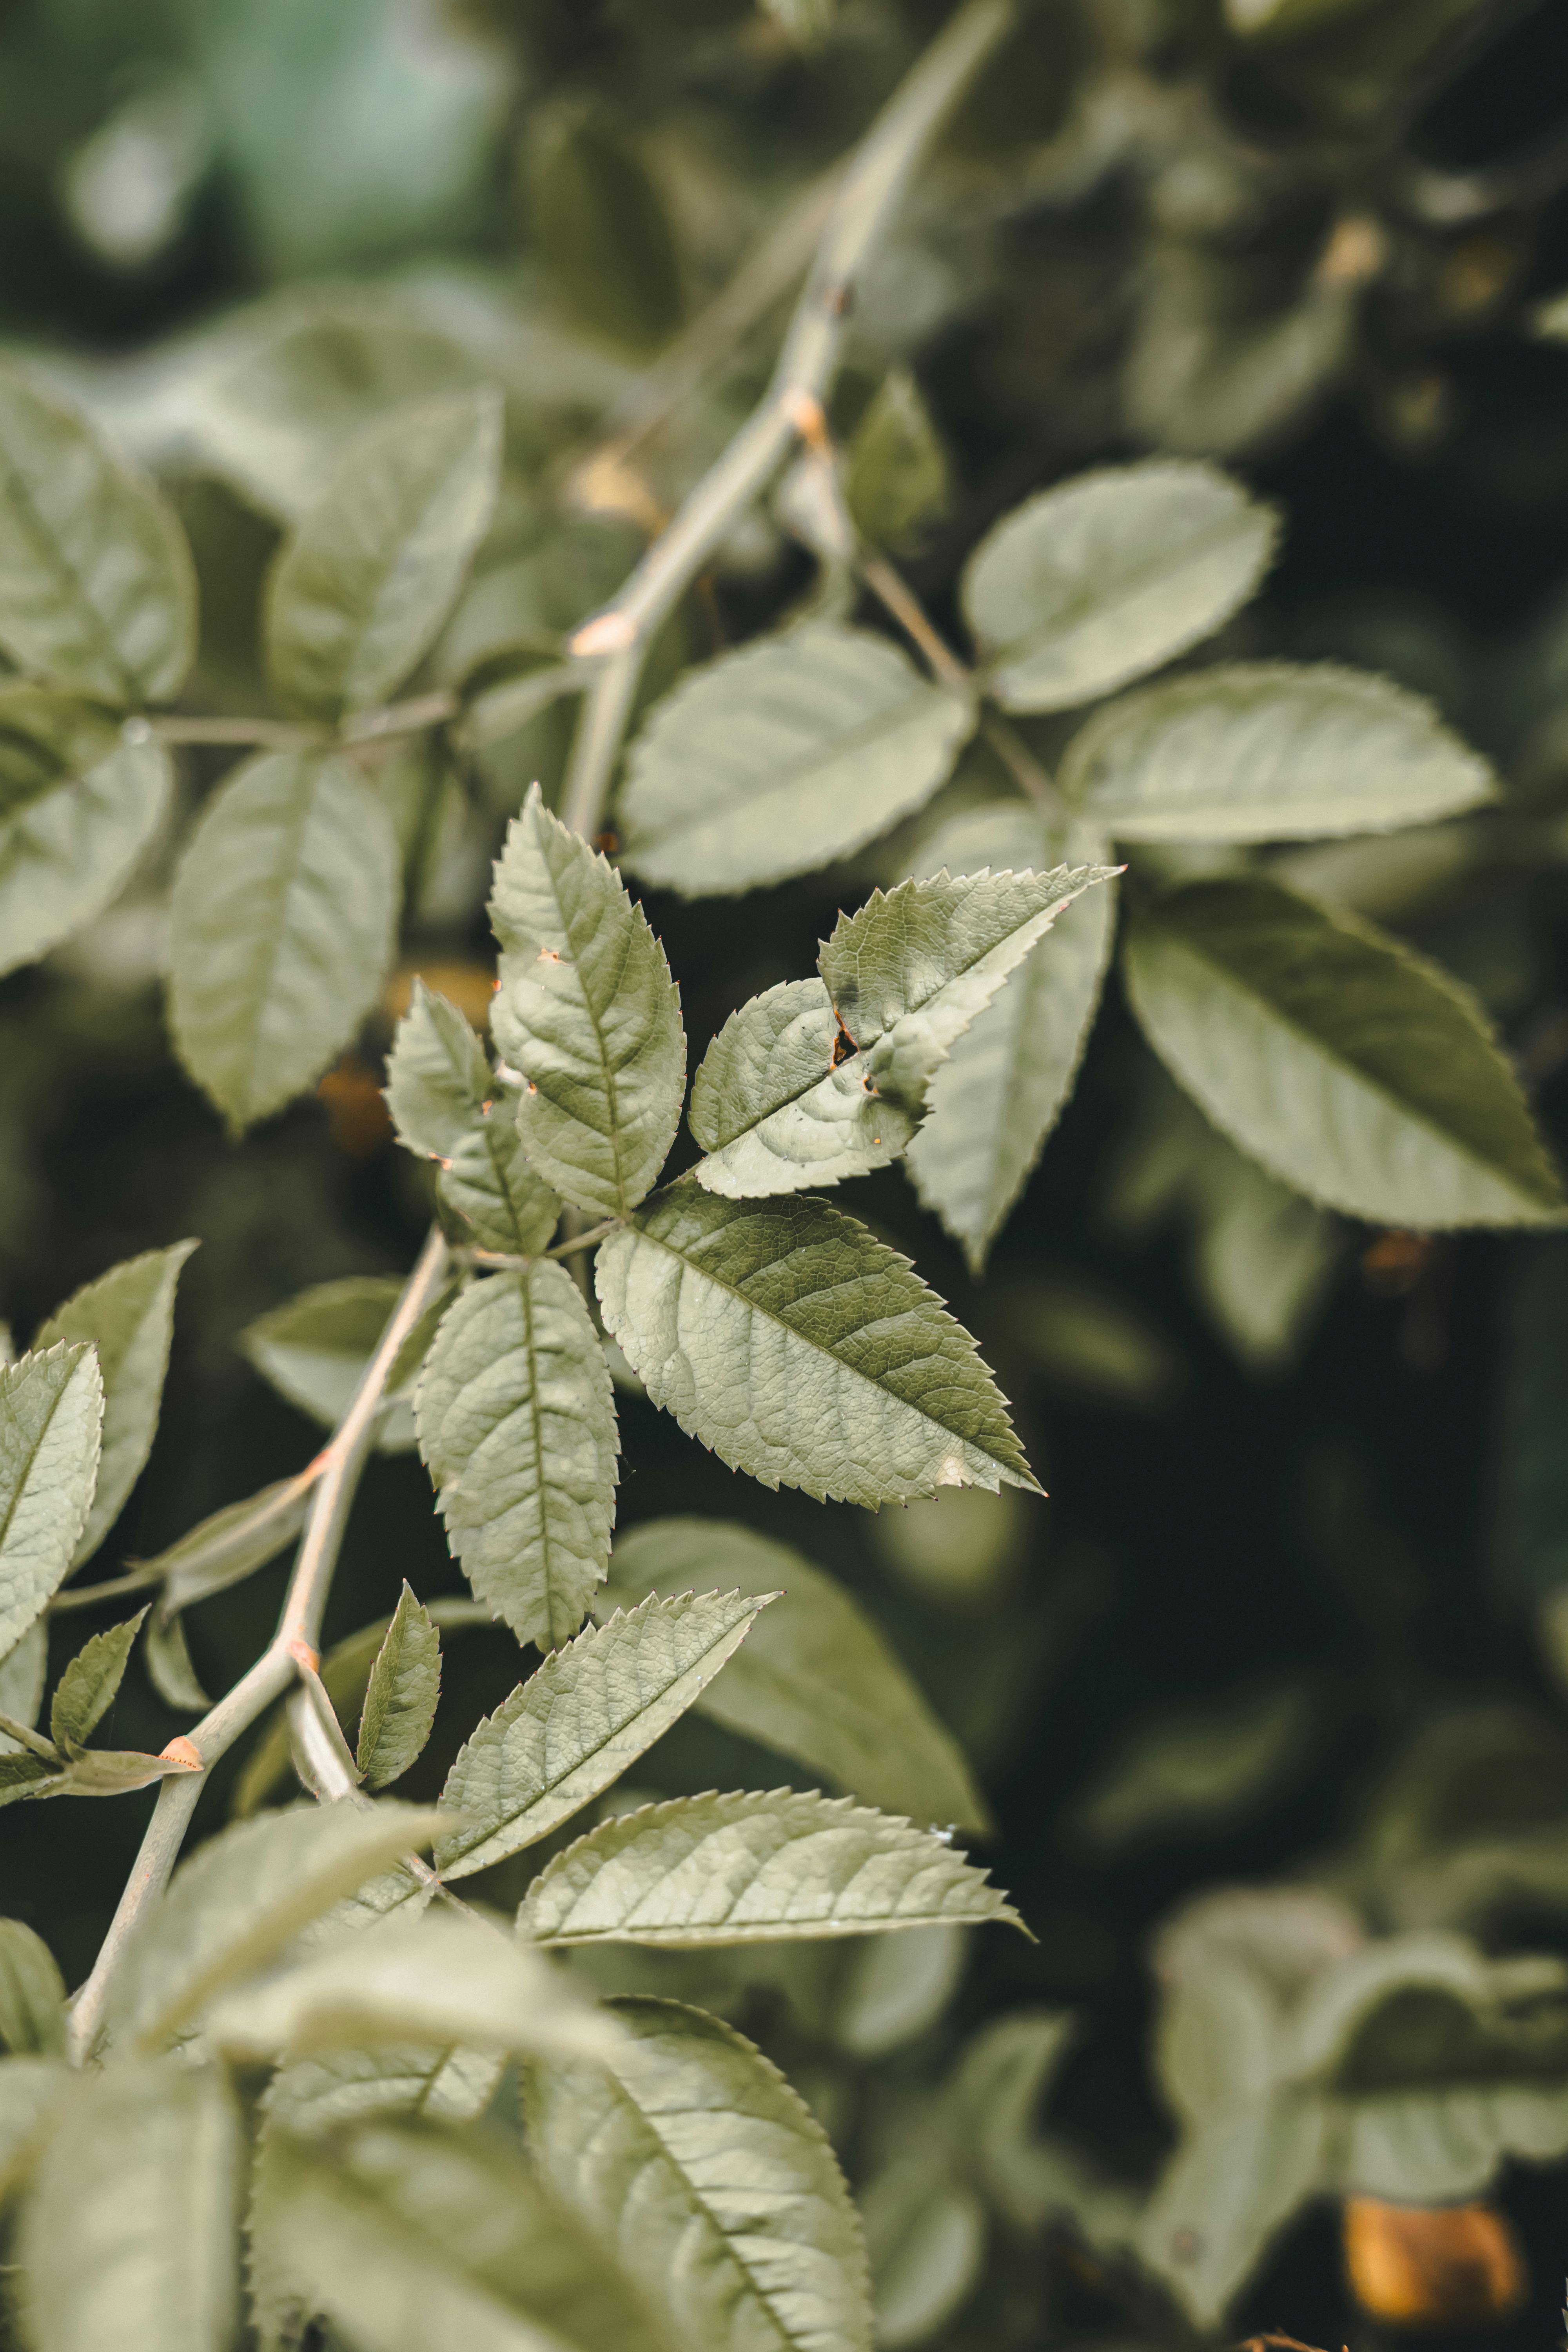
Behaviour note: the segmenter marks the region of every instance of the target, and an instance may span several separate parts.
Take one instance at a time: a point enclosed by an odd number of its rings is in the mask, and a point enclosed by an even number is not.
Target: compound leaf
[[[1152,1045],[1215,1124],[1283,1181],[1329,1206],[1380,1222],[1415,1228],[1549,1223],[1563,1213],[1563,1192],[1520,1090],[1471,998],[1444,972],[1365,925],[1259,880],[1196,882],[1157,902],[1133,932],[1126,961],[1129,996]]]
[[[421,1754],[433,1727],[441,1679],[439,1636],[435,1624],[405,1580],[397,1606],[371,1670],[358,1736],[356,1762],[368,1788],[378,1789],[399,1778]]]
[[[536,1673],[476,1728],[451,1768],[441,1800],[464,1821],[437,1849],[436,1866],[445,1876],[464,1876],[535,1843],[608,1786],[681,1716],[736,1652],[771,1594],[686,1591],[661,1600],[650,1595],[549,1655]]]
[[[599,1249],[595,1274],[605,1321],[653,1400],[723,1460],[771,1486],[790,1484],[816,1496],[868,1504],[909,1500],[951,1485],[1037,1486],[999,1393],[970,1339],[907,1262],[858,1223],[815,1199],[733,1202],[684,1181],[667,1189]]]
[[[115,1700],[136,1636],[147,1613],[145,1606],[134,1618],[91,1636],[67,1666],[56,1689],[50,1711],[50,1738],[66,1749],[83,1746]]]
[[[847,856],[921,805],[942,782],[974,721],[966,698],[921,679],[906,656],[883,637],[818,623],[727,655],[696,670],[657,707],[631,751],[618,809],[626,866],[647,881],[690,897],[740,892],[814,869]]]
[[[271,752],[244,762],[205,807],[176,870],[170,910],[171,1022],[181,1059],[237,1133],[302,1092],[354,1033],[380,991],[392,950],[399,895],[399,854],[391,815],[370,784],[342,759]]]
[[[492,1023],[500,1050],[524,1084],[518,1104],[518,1128],[531,1164],[564,1198],[601,1214],[626,1214],[657,1180],[679,1124],[687,1066],[679,999],[662,949],[607,862],[549,813],[534,785],[497,862],[490,913],[501,951]]]
[[[551,1649],[574,1633],[606,1569],[614,1516],[617,1433],[612,1386],[597,1336],[577,1287],[559,1263],[542,1261],[474,1284],[447,1312],[436,1335],[418,1387],[416,1407],[420,1449],[436,1485],[450,1545],[479,1598],[505,1619],[520,1639]]]
[[[172,791],[173,772],[168,752],[153,740],[128,741],[110,715],[81,701],[26,684],[0,685],[0,973],[36,960],[94,918],[116,898],[163,823]]]
[[[86,1343],[60,1343],[0,1370],[0,1655],[9,1652],[38,1617],[69,1570],[93,1501],[103,1414],[103,1386],[93,1350]]]

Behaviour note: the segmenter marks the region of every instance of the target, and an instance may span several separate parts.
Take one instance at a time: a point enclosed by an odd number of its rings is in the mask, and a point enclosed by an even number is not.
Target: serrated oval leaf
[[[1437,968],[1363,924],[1258,880],[1197,882],[1156,903],[1132,933],[1126,960],[1129,996],[1152,1045],[1218,1127],[1289,1185],[1330,1206],[1378,1222],[1419,1229],[1552,1222],[1563,1212],[1563,1190],[1517,1085],[1469,995]]]
[[[55,1346],[0,1370],[0,1655],[10,1651],[37,1620],[68,1571],[92,1505],[103,1412],[103,1387],[92,1348],[80,1342]]]
[[[439,2120],[468,2121],[480,2115],[492,2098],[505,2067],[505,2060],[492,2052],[437,2045],[396,2044],[370,2050],[339,2049],[287,2063],[275,2074],[265,2098],[268,2125],[301,2137],[320,2137],[366,2116],[404,2112]]]
[[[973,724],[973,709],[962,696],[923,680],[896,646],[870,633],[819,623],[729,654],[695,671],[657,707],[631,750],[618,808],[626,865],[645,879],[689,897],[740,892],[809,871],[846,856],[921,806],[945,777]]]
[[[614,1516],[618,1437],[613,1391],[602,1349],[580,1293],[559,1262],[542,1261],[475,1284],[458,1297],[439,1326],[421,1376],[415,1407],[421,1451],[435,1483],[451,1548],[479,1598],[505,1619],[520,1639],[551,1649],[574,1633],[606,1570]]]
[[[478,1727],[457,1758],[443,1790],[442,1804],[464,1816],[463,1822],[436,1851],[436,1867],[448,1878],[468,1874],[538,1842],[611,1784],[692,1704],[737,1650],[770,1594],[687,1591],[662,1600],[648,1596],[624,1616],[619,1612],[547,1657],[538,1671]]]
[[[758,1197],[834,1183],[889,1163],[907,1146],[918,1126],[918,1113],[878,1094],[865,1056],[843,1051],[842,1032],[825,985],[815,978],[778,984],[739,1008],[713,1040],[693,1082],[689,1116],[692,1133],[707,1152],[694,1172],[704,1188],[730,1198]]]
[[[343,1803],[293,1809],[236,1823],[212,1839],[177,1870],[165,1895],[130,1946],[113,1984],[110,2011],[110,2039],[145,2050],[170,2039],[223,1989],[267,1965],[299,1932],[403,1853],[426,1843],[445,1822],[437,1812],[384,1800],[367,1807]]]
[[[697,1592],[780,1596],[764,1611],[723,1675],[699,1694],[698,1707],[721,1724],[796,1759],[871,1805],[931,1824],[987,1829],[989,1811],[962,1753],[869,1620],[837,1582],[793,1550],[739,1524],[679,1517],[649,1522],[623,1536],[613,1551],[608,1598]],[[444,1801],[462,1802],[449,1786]]]
[[[613,1817],[553,1857],[531,1884],[519,1914],[519,1927],[541,1943],[564,1946],[620,1940],[678,1947],[857,1935],[939,1923],[1022,1922],[1000,1892],[941,1836],[851,1801],[784,1790],[683,1797]]]
[[[134,1618],[91,1636],[65,1668],[55,1692],[50,1711],[50,1738],[59,1746],[68,1748],[84,1744],[114,1702],[137,1634],[147,1613],[145,1606]]]
[[[13,682],[0,688],[0,973],[43,956],[106,908],[119,894],[164,821],[174,773],[167,751],[154,740],[128,742],[110,715],[75,698]]]
[[[65,2045],[65,1986],[55,1959],[40,1937],[22,1921],[0,1918],[0,2044],[16,2055],[63,2056]]]
[[[993,1240],[1019,1196],[1068,1097],[1096,1013],[1114,930],[1116,893],[1114,878],[1107,878],[1058,917],[994,1002],[980,1012],[930,1081],[925,1118],[907,1150],[907,1166],[921,1198],[963,1248],[973,1272],[979,1274]],[[1016,801],[969,812],[942,829],[921,856],[924,873],[1103,865],[1107,845],[1090,828],[1074,825],[1060,831]]]
[[[473,1128],[456,1147],[437,1180],[439,1201],[461,1223],[475,1246],[507,1255],[531,1256],[548,1248],[562,1214],[563,1200],[531,1165],[518,1125],[523,1097],[518,1088],[497,1080],[489,1101]]]
[[[695,2352],[869,2352],[872,2330],[868,2269],[859,2222],[826,2135],[777,2069],[731,2025],[675,2002],[639,1998],[609,2003],[631,2045],[606,2069],[536,2065],[524,2079],[529,2138],[545,2182],[595,2235],[607,2241],[660,2312],[667,2338]]]
[[[47,1616],[39,1615],[5,1655],[0,1658],[0,1712],[30,1728],[36,1724],[47,1679],[48,1643]],[[15,1753],[20,1744],[0,1732],[0,1757]]]
[[[529,1164],[517,1128],[519,1089],[497,1078],[468,1021],[457,1006],[416,978],[410,1009],[399,1024],[388,1064],[387,1102],[400,1139],[408,1150],[438,1160],[440,1197],[468,1226],[479,1247],[511,1255],[531,1255],[547,1246],[560,1216],[560,1199]]]
[[[320,501],[308,511],[278,561],[268,581],[265,621],[268,670],[285,702],[327,722],[384,701],[429,648],[452,606],[494,508],[500,476],[502,409],[495,393],[474,389],[398,412],[358,436],[342,455]]]
[[[1039,494],[1002,520],[971,558],[962,586],[964,612],[988,665],[990,686],[1005,708],[1025,711],[1062,710],[1107,693],[1207,637],[1254,593],[1271,559],[1277,538],[1276,516],[1220,469],[1201,463],[1164,458],[1089,473]]]
[[[20,2249],[32,2342],[46,2352],[228,2352],[238,2319],[238,2227],[244,2143],[239,2119],[226,2084],[217,2070],[163,2059],[77,2075],[53,2122],[22,2218]]]
[[[171,1344],[175,1289],[182,1268],[198,1244],[190,1240],[128,1260],[82,1287],[41,1327],[33,1344],[38,1349],[62,1342],[89,1341],[95,1347],[105,1393],[99,1475],[92,1505],[74,1559],[79,1565],[98,1548],[124,1505],[148,1457],[157,1425]]]
[[[1061,768],[1061,788],[1089,821],[1124,840],[1248,843],[1382,831],[1455,814],[1493,796],[1492,772],[1442,721],[1426,700],[1384,677],[1332,666],[1258,663],[1214,668],[1146,688],[1101,711],[1075,738]]]
[[[173,698],[185,677],[195,647],[195,581],[188,549],[177,523],[152,486],[126,469],[82,416],[12,369],[0,370],[0,644],[20,667],[124,705]]]
[[[492,1025],[501,1054],[524,1083],[518,1105],[518,1126],[531,1165],[568,1201],[603,1214],[623,1214],[636,1205],[654,1183],[673,1140],[685,1088],[686,1061],[679,998],[662,949],[607,862],[546,810],[536,784],[510,830],[497,869],[489,911],[501,950]]]
[[[608,1237],[595,1261],[597,1293],[608,1326],[653,1400],[723,1460],[771,1486],[795,1485],[816,1496],[874,1505],[931,1494],[947,1485],[1036,1486],[1000,1394],[970,1339],[908,1263],[858,1223],[815,1199],[732,1202],[684,1181],[659,1193],[630,1227]]]
[[[258,1318],[240,1334],[236,1343],[256,1368],[284,1397],[327,1428],[340,1422],[404,1289],[398,1276],[352,1276],[315,1286]],[[376,1444],[384,1453],[405,1450],[414,1444],[413,1392],[418,1368],[439,1319],[440,1301],[421,1318],[394,1363],[387,1383],[386,1406]]]
[[[372,1668],[359,1729],[355,1761],[366,1785],[373,1790],[386,1786],[408,1769],[423,1750],[432,1729],[440,1690],[441,1670],[439,1635],[428,1614],[405,1580],[397,1607]]]
[[[238,1131],[268,1114],[307,1087],[355,1032],[380,991],[392,949],[398,906],[400,859],[392,816],[368,782],[346,761],[273,752],[244,762],[208,802],[186,845],[175,876],[170,912],[170,1013],[175,1042],[184,1066]]]

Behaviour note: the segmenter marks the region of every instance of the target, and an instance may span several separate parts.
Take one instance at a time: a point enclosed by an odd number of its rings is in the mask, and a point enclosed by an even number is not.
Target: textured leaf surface
[[[546,1658],[540,1669],[476,1729],[457,1758],[443,1790],[443,1805],[465,1816],[463,1825],[438,1845],[435,1864],[445,1876],[461,1877],[531,1845],[613,1783],[694,1701],[737,1650],[774,1587],[746,1594],[732,1590],[645,1600],[626,1614],[616,1613]]]
[[[714,1719],[805,1764],[869,1804],[926,1822],[985,1829],[988,1811],[962,1753],[869,1620],[840,1587],[795,1551],[734,1523],[673,1517],[644,1524],[621,1538],[612,1554],[610,1598],[686,1592],[779,1596],[758,1620],[723,1676],[702,1691],[696,1704]],[[446,1801],[462,1802],[449,1783]]]
[[[285,1397],[326,1427],[334,1426],[345,1411],[402,1293],[403,1281],[397,1276],[353,1276],[314,1286],[252,1322],[236,1342],[252,1363]],[[414,1444],[413,1393],[416,1373],[439,1318],[439,1307],[427,1311],[400,1352],[388,1379],[386,1408],[377,1443],[385,1453],[406,1449]]]
[[[195,583],[189,553],[177,524],[153,488],[123,468],[81,416],[9,368],[0,373],[0,643],[19,667],[127,705],[174,697],[184,679],[195,647]]]
[[[816,1496],[871,1504],[930,1495],[944,1485],[1035,1486],[1001,1397],[970,1339],[904,1259],[855,1222],[816,1200],[734,1203],[684,1182],[661,1192],[629,1229],[612,1235],[598,1253],[595,1276],[606,1322],[654,1400],[723,1460],[773,1486],[788,1483]]]
[[[81,1751],[48,1786],[34,1793],[45,1795],[113,1798],[151,1786],[161,1780],[187,1775],[201,1769],[180,1756],[153,1755],[142,1751],[98,1748]]]
[[[439,1199],[460,1221],[476,1246],[510,1255],[534,1255],[549,1246],[563,1211],[561,1197],[532,1168],[517,1125],[524,1098],[519,1088],[497,1081],[489,1108],[459,1144],[437,1181]]]
[[[433,1727],[441,1679],[439,1636],[434,1624],[405,1580],[392,1621],[372,1668],[358,1734],[356,1762],[367,1786],[377,1790],[400,1777],[422,1752]]]
[[[639,1202],[658,1177],[679,1123],[687,1071],[679,997],[661,947],[607,862],[545,810],[536,785],[510,828],[497,868],[489,912],[502,950],[492,1022],[500,1053],[525,1083],[518,1107],[519,1129],[531,1165],[569,1201],[605,1214],[622,1214]]]
[[[27,685],[0,686],[0,973],[37,959],[101,911],[117,896],[162,825],[174,778],[168,753],[156,741],[126,742],[110,716],[82,702]]]
[[[400,1022],[388,1065],[387,1099],[400,1139],[407,1149],[441,1161],[440,1195],[468,1225],[479,1246],[516,1255],[532,1255],[548,1245],[560,1214],[560,1200],[530,1166],[516,1127],[520,1091],[495,1077],[479,1042],[459,1008],[416,979],[410,1010]]]
[[[667,2336],[697,2352],[868,2352],[873,2336],[861,2227],[826,2134],[775,2067],[733,2028],[698,2011],[658,2000],[612,2002],[632,2045],[605,2070],[540,2065],[529,2071],[525,2093],[529,2136],[544,2179],[593,2232],[606,2239],[634,2277],[660,2300]]]
[[[542,1943],[622,1941],[679,1946],[849,1935],[948,1922],[1017,1921],[1017,1915],[984,1875],[937,1835],[844,1800],[783,1790],[680,1798],[614,1817],[554,1857],[530,1886],[518,1924]]]
[[[1457,813],[1491,798],[1495,783],[1488,765],[1443,724],[1429,703],[1383,677],[1326,665],[1255,664],[1211,669],[1150,687],[1099,713],[1074,740],[1061,771],[1062,790],[1107,834],[1128,840],[1258,842],[1384,830]]]
[[[1363,925],[1262,882],[1222,880],[1194,884],[1157,903],[1133,934],[1127,959],[1128,987],[1136,1013],[1158,1053],[1215,1123],[1285,1182],[1349,1213],[1414,1228],[1542,1223],[1561,1213],[1563,1194],[1516,1083],[1469,996],[1440,971]]]
[[[921,1198],[962,1245],[975,1273],[1021,1192],[1070,1093],[1097,1008],[1114,930],[1115,885],[1108,878],[1059,916],[993,1003],[982,1010],[931,1080],[925,1118],[908,1150],[908,1166]],[[1105,857],[1105,843],[1089,828],[1076,825],[1058,831],[1019,803],[1005,803],[970,812],[942,829],[921,857],[925,873],[1048,868],[1062,860],[1071,866],[1100,866]]]
[[[520,1638],[551,1649],[574,1633],[606,1569],[614,1516],[617,1434],[613,1392],[602,1349],[579,1290],[560,1264],[545,1261],[475,1284],[458,1298],[441,1322],[420,1380],[416,1405],[420,1447],[437,1489],[451,1547],[479,1598],[504,1618]]]
[[[309,511],[280,556],[268,582],[266,629],[269,671],[284,701],[327,722],[381,703],[398,687],[433,642],[452,605],[494,507],[499,482],[501,405],[493,392],[472,391],[403,411],[374,425],[348,446],[319,503]]]
[[[93,1502],[75,1556],[78,1565],[98,1548],[125,1503],[147,1459],[157,1425],[172,1336],[174,1297],[180,1272],[198,1244],[187,1241],[128,1260],[79,1290],[39,1330],[33,1343],[37,1349],[61,1342],[89,1341],[96,1349],[105,1393],[100,1459]]]
[[[63,2055],[65,2037],[65,1986],[58,1966],[43,1940],[20,1920],[0,1918],[0,2042],[12,2054]]]
[[[137,1634],[147,1612],[145,1607],[133,1618],[91,1636],[68,1664],[57,1686],[51,1705],[50,1738],[66,1748],[85,1743],[115,1700]]]
[[[881,636],[826,624],[810,625],[723,656],[696,671],[657,708],[631,751],[618,808],[627,866],[648,881],[692,897],[742,891],[814,869],[847,856],[919,807],[944,779],[974,719],[964,698],[922,680],[906,657]]]
[[[378,993],[392,950],[399,893],[399,854],[391,815],[370,784],[344,761],[275,752],[247,761],[219,787],[202,813],[177,868],[171,904],[171,1021],[182,1061],[238,1131],[307,1087],[355,1031]]]
[[[90,1346],[59,1344],[0,1370],[0,1654],[9,1652],[33,1624],[70,1569],[92,1503],[103,1414],[103,1386]]]
[[[47,1679],[48,1639],[47,1617],[39,1615],[0,1662],[0,1712],[30,1727],[36,1723]],[[0,1733],[0,1757],[14,1753],[19,1744]]]
[[[149,2047],[172,2036],[224,1987],[262,1968],[304,1927],[400,1854],[430,1840],[442,1818],[429,1811],[384,1801],[366,1810],[347,1803],[291,1810],[237,1823],[209,1841],[177,1871],[161,1905],[131,1947],[115,1984],[110,2020],[113,2039]]]
[[[1248,498],[1241,484],[1202,463],[1160,459],[1089,474],[1032,499],[997,524],[971,559],[962,588],[966,617],[987,659],[996,697],[1010,709],[1040,711],[1067,709],[1109,692],[1211,635],[1255,590],[1272,556],[1278,530],[1271,510]]]
[[[437,2120],[467,2121],[481,2114],[493,2095],[506,2062],[491,2052],[432,2045],[394,2044],[373,2049],[340,2049],[289,2062],[277,2072],[265,2097],[269,2126],[306,2137],[331,2133],[344,2124],[374,2116],[411,2112]]]
[[[33,2340],[45,2352],[227,2352],[238,2319],[238,2211],[243,2145],[239,2120],[219,2073],[164,2060],[121,2066],[77,2077],[48,2137],[22,2220],[21,2251]]]

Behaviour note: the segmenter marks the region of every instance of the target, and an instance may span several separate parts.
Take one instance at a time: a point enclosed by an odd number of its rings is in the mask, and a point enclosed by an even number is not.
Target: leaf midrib
[[[1059,638],[1081,631],[1089,621],[1115,619],[1115,613],[1106,610],[1106,600],[1096,601],[1092,591],[1086,588],[1057,614],[1038,623],[1031,633],[998,644],[994,658],[995,667],[1011,667],[1029,655],[1056,650],[1047,631]],[[1233,517],[1227,526],[1216,522],[1199,537],[1183,541],[1180,560],[1174,564],[1155,559],[1117,574],[1113,588],[1117,595],[1142,595],[1151,587],[1167,583],[1195,561],[1207,561],[1237,530],[1237,520],[1244,524],[1250,518],[1245,509],[1240,518]],[[1255,578],[1258,576],[1258,565],[1266,561],[1277,533],[1267,528],[1253,569]]]
[[[37,1462],[60,1410],[80,1370],[84,1358],[79,1356],[69,1369],[58,1394],[51,1402],[46,1418],[37,1438],[29,1448],[22,1472],[0,1511],[0,1570],[5,1567],[5,1555],[17,1508],[27,1489]],[[5,1607],[4,1590],[0,1587],[0,1610]],[[71,1549],[79,1538],[79,1528]]]

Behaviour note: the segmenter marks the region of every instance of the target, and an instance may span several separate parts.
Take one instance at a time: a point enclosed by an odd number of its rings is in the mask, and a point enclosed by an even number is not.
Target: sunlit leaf
[[[44,1941],[22,1921],[0,1918],[0,2043],[16,2055],[62,2056],[65,2044],[65,1986],[57,1964]]]
[[[530,1255],[547,1246],[560,1214],[560,1199],[530,1167],[517,1128],[520,1089],[496,1077],[471,1025],[456,1005],[416,978],[410,1009],[399,1024],[388,1064],[387,1101],[405,1147],[440,1161],[440,1196],[467,1222],[479,1246],[509,1254]]]
[[[116,898],[163,824],[174,774],[166,750],[153,740],[129,741],[110,715],[86,703],[29,685],[9,682],[0,687],[0,972],[34,961],[97,916]]]
[[[356,1762],[367,1787],[377,1790],[400,1777],[421,1754],[432,1729],[440,1687],[440,1648],[436,1626],[405,1581],[391,1623],[373,1665],[358,1734]]]
[[[71,1566],[92,1504],[103,1415],[103,1387],[93,1349],[81,1342],[58,1345],[0,1369],[0,1655],[10,1651],[42,1612]]]

